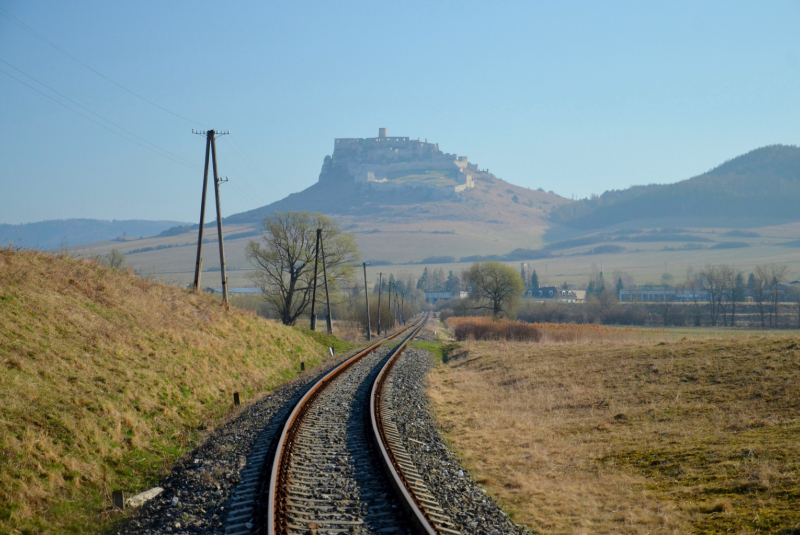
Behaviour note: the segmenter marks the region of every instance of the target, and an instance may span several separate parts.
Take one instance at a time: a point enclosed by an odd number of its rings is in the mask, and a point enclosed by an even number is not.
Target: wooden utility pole
[[[215,178],[215,191],[216,203],[217,223],[221,273],[223,305],[226,309],[228,306],[228,283],[226,273],[226,269],[224,253],[223,235],[221,217],[220,193],[219,189],[221,178],[218,174],[214,130],[213,129],[210,133],[212,153],[213,170]]]
[[[199,232],[194,287],[195,292],[199,291],[201,269],[202,263],[202,247],[208,173],[209,160],[211,156],[214,178],[217,224],[220,260],[220,266],[222,287],[223,307],[228,308],[228,285],[224,253],[224,247],[221,217],[220,183],[223,182],[218,172],[215,140],[218,135],[226,135],[230,132],[218,132],[214,130],[203,132],[192,132],[197,134],[205,135],[207,140],[204,173],[204,180],[201,204],[201,216]]]
[[[391,327],[393,330],[394,326],[394,321],[392,308],[391,299],[391,295],[392,287],[391,282],[389,282],[388,287],[388,311],[390,315],[391,319]]]
[[[379,273],[379,286],[378,309],[378,314],[377,333],[379,337],[381,334],[381,311],[382,313],[381,304],[382,281],[382,273]]]
[[[209,158],[211,143],[211,138],[207,136],[205,159],[204,176],[202,193],[200,219],[198,240],[195,273],[193,288],[194,293],[198,293],[201,275],[203,234],[204,229],[205,213],[207,187],[208,177]]]
[[[401,293],[401,319],[402,325],[405,325],[405,318],[404,299],[404,293]]]
[[[366,334],[367,336],[367,340],[370,341],[371,339],[370,311],[369,306],[369,300],[367,283],[366,270],[366,262],[362,263],[364,275],[365,296],[366,302],[367,324]]]
[[[317,229],[316,232],[315,260],[314,269],[314,273],[311,308],[310,329],[314,332],[316,325],[316,315],[315,311],[316,299],[316,293],[318,272],[319,254],[320,245],[321,229]]]
[[[324,282],[326,299],[326,316],[327,334],[332,334],[332,320],[330,302],[328,285],[327,278],[326,265],[324,247],[324,242],[320,236],[320,245],[322,256],[322,261]]]

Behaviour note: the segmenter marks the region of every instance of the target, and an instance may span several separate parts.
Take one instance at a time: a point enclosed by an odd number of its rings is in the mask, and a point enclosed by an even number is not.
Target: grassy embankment
[[[544,533],[800,533],[800,377],[800,338],[780,333],[717,338],[675,339],[670,332],[652,332],[647,337],[623,329],[620,341],[613,341],[613,330],[575,336],[576,342],[551,342],[545,326],[544,343],[468,342],[443,347],[450,358],[431,374],[429,393],[447,438],[482,484],[512,512],[516,519]]]
[[[184,290],[99,266],[96,262],[0,249],[0,533],[93,533],[112,523],[118,516],[108,511],[112,489],[123,489],[128,495],[151,487],[175,459],[192,447],[205,431],[230,413],[233,392],[240,392],[245,403],[299,374],[299,360],[313,367],[324,360],[327,348],[300,332],[234,309],[223,313],[218,302],[208,295],[192,295]]]

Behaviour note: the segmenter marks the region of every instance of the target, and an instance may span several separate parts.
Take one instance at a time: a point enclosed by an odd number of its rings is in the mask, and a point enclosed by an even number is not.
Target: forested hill
[[[608,191],[600,196],[556,207],[551,213],[552,221],[579,228],[597,228],[638,219],[676,217],[692,217],[738,219],[766,218],[776,220],[800,220],[800,146],[774,145],[757,149],[733,159],[702,175],[673,184],[636,186],[623,190]]]

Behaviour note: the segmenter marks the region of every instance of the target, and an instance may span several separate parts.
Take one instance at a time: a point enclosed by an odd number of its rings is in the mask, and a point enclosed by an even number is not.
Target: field
[[[542,533],[574,534],[605,533],[800,533],[800,415],[800,338],[797,333],[769,335],[741,332],[720,339],[709,330],[625,330],[617,340],[589,325],[584,334],[574,333],[574,341],[553,341],[554,328],[543,326],[543,343],[495,342],[468,342],[444,346],[444,362],[431,373],[429,392],[446,437],[476,477],[520,521]]]
[[[232,414],[232,393],[239,392],[245,404],[299,374],[300,360],[312,367],[324,361],[327,348],[303,333],[238,310],[223,311],[219,302],[209,295],[193,295],[184,290],[107,268],[93,261],[0,249],[0,533],[96,533],[119,517],[109,509],[111,490],[122,489],[128,496],[150,488],[178,457],[202,439],[204,432]]]

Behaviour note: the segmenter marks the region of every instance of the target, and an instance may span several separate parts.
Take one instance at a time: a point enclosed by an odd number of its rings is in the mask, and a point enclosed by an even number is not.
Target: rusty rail
[[[288,528],[286,518],[282,513],[286,510],[288,479],[287,473],[293,444],[303,418],[318,395],[331,381],[358,361],[379,347],[384,343],[399,336],[410,329],[418,330],[421,325],[427,320],[427,316],[420,324],[413,324],[379,341],[340,364],[315,383],[299,401],[289,416],[283,429],[277,446],[269,480],[269,494],[266,519],[266,526],[268,535],[288,534]]]
[[[401,500],[417,532],[426,535],[450,535],[458,532],[453,529],[455,527],[439,507],[434,497],[430,495],[424,483],[403,450],[397,431],[391,423],[386,421],[386,416],[389,412],[382,404],[384,387],[392,368],[409,342],[427,322],[428,316],[425,320],[409,334],[386,363],[374,382],[370,397],[370,417],[372,425],[373,437],[382,458],[390,483]]]

